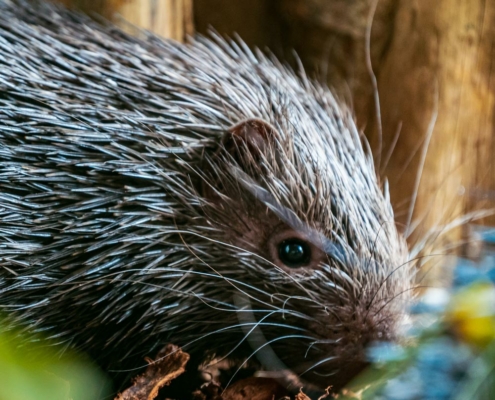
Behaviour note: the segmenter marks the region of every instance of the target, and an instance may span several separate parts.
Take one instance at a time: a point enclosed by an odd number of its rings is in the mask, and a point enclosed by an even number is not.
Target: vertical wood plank
[[[188,35],[192,35],[194,31],[193,16],[193,0],[59,0],[67,6],[81,10],[91,15],[93,13],[99,14],[117,24],[130,33],[134,33],[133,25],[137,28],[149,30],[163,37],[170,38],[179,41],[184,41]]]
[[[439,0],[434,7],[426,0],[400,1],[395,18],[393,39],[380,67],[378,76],[385,146],[390,145],[392,134],[401,123],[402,131],[393,156],[384,173],[391,177],[392,198],[396,204],[404,204],[404,213],[399,215],[400,221],[407,224],[410,199],[416,198],[414,217],[420,223],[412,235],[412,243],[430,233],[432,239],[425,254],[442,252],[460,240],[461,233],[458,228],[443,236],[443,243],[436,240],[450,222],[490,203],[473,197],[476,192],[483,193],[486,189],[495,187],[493,154],[494,128],[495,85],[492,77],[495,30],[488,21],[495,17],[495,5],[481,1]],[[414,197],[418,169],[421,165],[421,144],[435,119],[431,138],[416,196]],[[404,164],[413,154],[412,162],[404,170]]]

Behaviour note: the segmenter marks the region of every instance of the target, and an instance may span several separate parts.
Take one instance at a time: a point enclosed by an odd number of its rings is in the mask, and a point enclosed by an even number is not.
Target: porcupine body
[[[338,388],[363,366],[365,346],[372,341],[393,338],[403,316],[411,279],[406,248],[395,228],[392,209],[377,183],[371,157],[363,149],[351,113],[324,88],[240,43],[198,38],[187,46],[151,37],[137,39],[50,4],[0,1],[0,307],[21,324],[88,353],[107,370],[123,370],[141,367],[145,356],[152,356],[168,342],[178,344],[198,359],[219,356],[254,359],[269,346],[281,363],[307,381]],[[249,338],[260,331],[264,342],[255,342]]]

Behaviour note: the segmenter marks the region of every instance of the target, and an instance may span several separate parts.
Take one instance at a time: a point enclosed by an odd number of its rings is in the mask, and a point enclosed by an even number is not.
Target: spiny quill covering
[[[31,331],[43,331],[64,344],[85,350],[105,368],[113,371],[143,367],[143,357],[153,355],[168,342],[179,344],[198,359],[227,355],[242,362],[256,359],[262,348],[271,347],[282,365],[323,387],[331,383],[337,389],[362,367],[365,345],[371,341],[394,337],[408,297],[411,275],[405,247],[394,226],[392,210],[379,189],[370,157],[363,150],[351,115],[327,90],[261,54],[253,54],[244,44],[199,38],[186,47],[148,35],[140,40],[49,4],[3,1],[0,5],[0,305]],[[297,268],[285,266],[278,257],[282,240],[293,237],[306,240],[316,261]],[[249,336],[261,330],[264,342],[254,345]]]

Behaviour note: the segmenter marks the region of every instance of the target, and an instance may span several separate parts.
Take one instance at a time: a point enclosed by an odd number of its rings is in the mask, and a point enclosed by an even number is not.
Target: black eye
[[[278,247],[278,255],[281,261],[287,266],[291,268],[295,268],[303,266],[309,264],[311,257],[311,252],[310,247],[305,241],[295,238],[287,239],[281,242]]]

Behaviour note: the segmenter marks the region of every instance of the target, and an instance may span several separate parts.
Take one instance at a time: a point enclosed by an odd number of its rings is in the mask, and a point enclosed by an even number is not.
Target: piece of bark
[[[154,400],[157,396],[160,389],[170,384],[177,377],[184,373],[186,364],[189,360],[190,356],[182,351],[178,346],[172,345],[167,345],[164,349],[159,352],[155,360],[148,360],[149,364],[144,374],[135,378],[133,385],[117,396],[114,400]]]
[[[301,391],[295,396],[295,400],[311,400],[310,398]]]
[[[264,378],[250,377],[237,382],[227,388],[222,395],[222,400],[268,400],[279,399],[288,396],[290,393],[275,380],[268,378]]]
[[[221,396],[223,390],[220,385],[215,382],[210,382],[194,392],[193,392],[192,396],[193,400],[223,400],[222,395]]]

